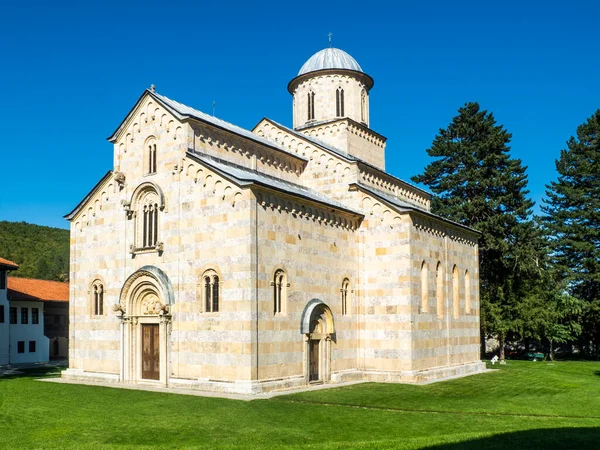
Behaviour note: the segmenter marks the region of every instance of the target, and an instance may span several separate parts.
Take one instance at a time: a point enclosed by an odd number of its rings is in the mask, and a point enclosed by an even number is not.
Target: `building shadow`
[[[443,450],[508,449],[575,449],[579,450],[590,449],[598,449],[600,446],[600,427],[584,427],[580,428],[548,428],[536,429],[499,434],[483,438],[470,440],[458,443],[444,444],[427,447],[427,449]]]
[[[18,365],[0,366],[0,381],[8,379],[23,378],[43,378],[60,377],[61,371],[65,369],[68,365],[65,359],[58,361],[53,361],[49,363],[26,364]]]

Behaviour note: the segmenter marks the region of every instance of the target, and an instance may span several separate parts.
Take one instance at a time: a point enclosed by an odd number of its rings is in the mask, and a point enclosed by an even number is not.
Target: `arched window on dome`
[[[365,123],[365,125],[367,121],[366,100],[366,91],[362,88],[361,95],[361,122]]]
[[[336,116],[339,117],[343,117],[344,115],[344,90],[340,87],[339,87],[336,92]]]
[[[307,111],[308,109],[308,116],[307,120],[310,121],[315,119],[315,108],[314,104],[315,94],[313,91],[309,91],[308,94],[308,106]]]

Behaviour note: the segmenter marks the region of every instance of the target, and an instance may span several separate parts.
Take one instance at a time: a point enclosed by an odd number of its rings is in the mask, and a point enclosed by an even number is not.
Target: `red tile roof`
[[[18,264],[15,263],[4,258],[0,257],[0,266],[6,267],[7,268],[16,269],[18,268]]]
[[[54,281],[14,277],[8,277],[8,298],[11,300],[33,300],[50,301],[69,302],[69,283]]]

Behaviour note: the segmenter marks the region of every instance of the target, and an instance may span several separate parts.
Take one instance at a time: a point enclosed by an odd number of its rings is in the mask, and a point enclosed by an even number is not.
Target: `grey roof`
[[[287,151],[280,145],[273,141],[261,137],[250,131],[195,109],[164,96],[150,89],[146,89],[140,98],[131,110],[127,117],[134,111],[136,107],[145,95],[148,94],[181,119],[188,117],[205,122],[214,126],[228,131],[274,149],[285,153],[301,160],[307,161],[307,159],[299,155]],[[115,140],[127,121],[125,119],[108,139],[111,142]]]
[[[342,204],[306,187],[273,177],[245,167],[190,149],[186,154],[199,161],[215,170],[226,178],[231,179],[239,185],[250,184],[257,184],[268,187],[319,203],[363,217],[363,214],[349,208]]]
[[[159,100],[164,104],[176,112],[183,116],[188,116],[208,123],[231,132],[237,134],[275,149],[285,152],[285,153],[306,161],[307,159],[287,151],[280,145],[272,141],[257,135],[250,131],[195,109],[159,94],[150,90],[148,90],[151,96]]]
[[[426,210],[398,199],[364,184],[358,182],[354,184],[362,190],[367,192],[396,207],[401,211],[414,211],[433,218],[437,219],[455,226],[469,231],[480,236],[481,232],[465,225],[459,223],[443,217],[430,212]]]
[[[307,60],[298,73],[298,76],[311,72],[327,69],[346,69],[364,73],[361,67],[355,59],[347,53],[342,50],[335,48],[326,48],[316,53]]]
[[[387,172],[378,168],[372,164],[367,162],[326,143],[314,137],[304,134],[280,124],[268,118],[263,118],[266,120],[292,134],[302,138],[318,146],[347,160],[348,161],[357,162],[389,177],[395,180],[428,196],[432,194],[413,184],[394,176]]]
[[[303,134],[295,130],[296,129],[289,128],[271,119],[265,117],[264,119],[294,135],[301,138],[313,143],[318,146],[322,148],[338,155],[350,161],[358,161],[358,159],[351,155],[316,138]]]

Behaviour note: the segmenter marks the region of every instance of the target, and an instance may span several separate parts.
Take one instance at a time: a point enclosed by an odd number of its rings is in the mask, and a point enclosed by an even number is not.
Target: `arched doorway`
[[[168,359],[170,327],[170,308],[173,303],[173,292],[170,282],[164,272],[153,266],[144,266],[130,276],[125,282],[121,291],[119,304],[114,306],[121,322],[121,364],[120,377],[122,381],[135,382],[159,382],[165,386],[168,382]]]
[[[331,342],[335,335],[333,316],[329,307],[319,299],[312,299],[306,306],[302,315],[301,326],[301,332],[304,336],[305,372],[306,381],[309,383],[326,382],[330,379],[331,365]]]

